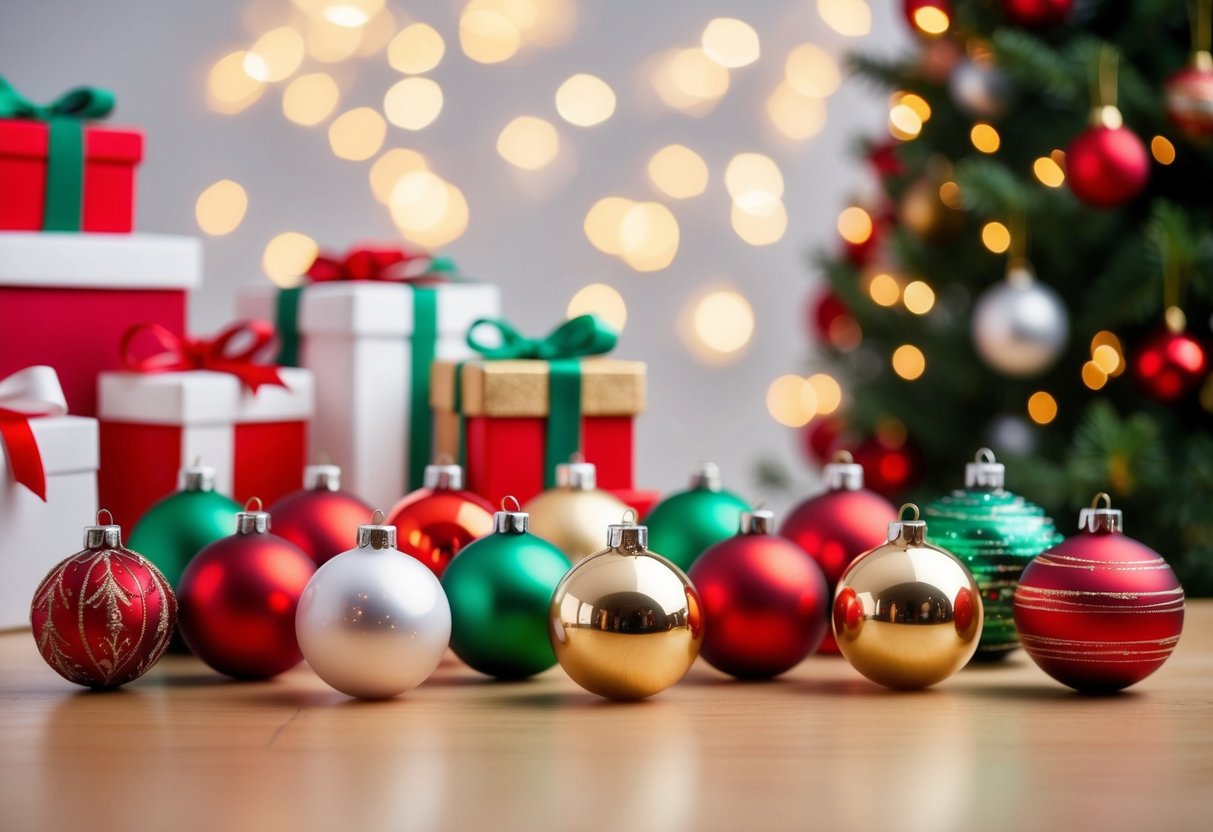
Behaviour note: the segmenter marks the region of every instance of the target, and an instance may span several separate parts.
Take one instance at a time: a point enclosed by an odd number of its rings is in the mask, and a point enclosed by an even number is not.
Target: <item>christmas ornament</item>
[[[899,217],[902,225],[925,242],[940,245],[954,239],[964,227],[965,213],[943,202],[939,189],[945,180],[942,176],[928,174],[916,180],[905,189],[899,204]]]
[[[612,699],[638,699],[653,695],[675,684],[690,668],[698,654],[704,633],[701,602],[690,580],[675,564],[648,549],[648,528],[629,521],[635,512],[627,511],[623,523],[608,526],[608,547],[580,562],[567,573],[556,588],[549,609],[551,643],[560,664],[574,682],[591,692]]]
[[[442,585],[451,607],[451,648],[461,660],[482,673],[504,679],[520,679],[539,673],[557,663],[548,635],[548,608],[556,587],[571,566],[569,559],[554,544],[529,532],[529,515],[518,510],[517,500],[507,496],[502,511],[494,513],[494,532],[471,543],[454,558],[442,577]],[[515,511],[504,508],[512,500]]]
[[[831,340],[831,329],[841,318],[850,318],[850,312],[840,298],[832,291],[827,289],[819,295],[811,299],[808,308],[809,331],[816,338],[823,341]]]
[[[802,448],[806,459],[813,465],[820,465],[831,458],[831,450],[838,445],[846,428],[845,422],[838,416],[815,416],[801,431]]]
[[[864,488],[864,467],[854,463],[850,453],[841,451],[823,469],[824,492],[801,502],[790,512],[778,534],[793,542],[814,559],[822,571],[831,599],[842,575],[856,556],[885,542],[884,527],[898,518],[895,507],[882,496]],[[832,633],[827,628],[821,648],[824,653],[837,653],[838,649]],[[822,620],[828,622],[830,613],[828,606],[823,612]]]
[[[628,507],[613,495],[596,488],[596,469],[594,464],[581,461],[558,464],[556,473],[558,486],[541,493],[528,502],[524,510],[530,515],[530,527],[536,535],[553,544],[574,563],[601,548],[602,535],[606,527],[619,518]]]
[[[653,508],[646,517],[647,536],[655,549],[681,569],[688,570],[697,556],[709,546],[732,536],[737,529],[741,514],[750,508],[740,497],[722,489],[719,467],[712,463],[703,463],[693,472],[689,489],[667,496]]]
[[[1171,404],[1185,397],[1199,385],[1205,374],[1209,364],[1205,347],[1187,332],[1164,328],[1147,337],[1132,360],[1132,366],[1134,377],[1145,392],[1154,399],[1165,404]]]
[[[64,678],[76,684],[96,689],[113,688],[139,678],[160,659],[167,648],[176,621],[177,602],[169,583],[150,561],[122,546],[120,528],[112,523],[101,524],[101,515],[113,520],[103,508],[97,515],[98,525],[85,527],[84,550],[58,563],[38,585],[31,604],[30,617],[34,640],[44,661]]]
[[[940,85],[947,85],[954,70],[965,57],[963,48],[957,41],[950,38],[935,38],[924,41],[919,52],[919,69],[923,78],[933,84]]]
[[[270,514],[261,510],[260,500],[253,498],[242,512],[235,515],[235,533],[203,548],[187,566],[178,585],[181,636],[191,651],[216,671],[235,678],[258,679],[270,678],[295,666],[302,658],[294,627],[295,611],[301,595],[316,568],[312,560],[298,547],[270,531]]]
[[[230,532],[233,516],[240,511],[240,504],[215,492],[215,469],[197,462],[180,470],[181,490],[154,504],[136,524],[130,537],[131,548],[142,553],[159,569],[171,586],[176,587],[187,564],[206,545],[227,536]]]
[[[1010,23],[1027,28],[1044,28],[1058,25],[1065,22],[1070,17],[1076,0],[1003,0],[1002,4],[1005,17]]]
[[[276,534],[298,546],[319,566],[348,547],[350,529],[373,512],[370,506],[354,495],[341,490],[341,468],[335,465],[307,465],[304,472],[304,487],[279,499],[270,509]]]
[[[982,629],[983,609],[978,587],[962,562],[949,552],[926,542],[927,524],[919,518],[918,507],[907,503],[888,527],[887,542],[867,552],[854,561],[841,579],[833,603],[833,629],[839,648],[850,664],[868,679],[888,687],[906,689],[924,688],[950,677],[970,660],[977,648]],[[913,511],[913,520],[900,519],[908,508]]]
[[[952,6],[950,0],[903,0],[903,13],[911,28],[918,34],[933,37],[940,35],[947,31],[950,27],[953,16]]]
[[[857,268],[861,268],[871,263],[878,253],[886,230],[884,218],[869,212],[871,220],[871,229],[867,236],[861,240],[852,241],[845,238],[841,239],[845,259]]]
[[[986,52],[978,52],[976,56],[963,58],[954,67],[948,79],[949,92],[958,107],[967,114],[975,118],[997,119],[1005,114],[1014,102],[1015,95],[1013,83],[994,63]]]
[[[1171,75],[1164,84],[1165,111],[1171,122],[1190,138],[1196,140],[1205,140],[1213,135],[1213,56],[1207,51],[1194,53],[1191,63]]]
[[[1049,287],[1036,279],[1030,264],[1025,258],[1013,257],[1009,262],[1005,280],[985,290],[974,305],[971,328],[972,338],[978,353],[989,366],[1007,375],[1021,377],[1038,375],[1054,363],[1064,350],[1069,334],[1068,314],[1059,296]]]
[[[701,598],[706,625],[701,655],[720,671],[742,678],[764,678],[777,675],[794,667],[820,645],[829,625],[830,595],[820,566],[793,542],[774,535],[772,511],[743,512],[739,535],[709,547],[695,562],[689,575]]]
[[[1092,111],[1092,124],[1072,141],[1066,152],[1066,181],[1077,198],[1088,205],[1098,208],[1118,207],[1132,201],[1145,189],[1149,176],[1149,154],[1140,139],[1123,124],[1123,117],[1116,105],[1117,91],[1117,53],[1106,45],[1099,52],[1097,96]]]
[[[296,626],[300,647],[310,666],[328,685],[350,696],[371,699],[392,697],[414,688],[431,675],[441,661],[451,636],[451,610],[441,585],[430,569],[396,549],[397,527],[382,524],[383,512],[375,511],[371,524],[358,526],[357,548],[341,553],[320,567],[308,584],[298,607]]]
[[[463,489],[463,474],[461,466],[449,464],[426,465],[422,488],[407,495],[392,509],[388,522],[397,528],[401,549],[427,566],[439,578],[451,559],[469,542],[493,530],[492,507],[482,497]]]
[[[872,436],[853,446],[854,461],[864,469],[868,487],[879,494],[890,498],[902,494],[918,483],[922,477],[922,454],[901,429],[897,431],[883,432],[879,430]]]
[[[900,143],[886,137],[868,148],[867,160],[879,178],[883,180],[904,175],[906,168],[897,153],[897,148]]]
[[[1025,569],[1013,602],[1014,619],[1025,650],[1044,671],[1062,683],[1083,692],[1111,692],[1139,682],[1162,666],[1179,641],[1184,617],[1184,593],[1173,571],[1156,551],[1123,534],[1123,512],[1113,509],[1108,495],[1102,492],[1079,516],[1080,533],[1045,551]]]
[[[1015,455],[1027,456],[1035,452],[1038,444],[1038,433],[1025,419],[1017,415],[1004,414],[997,417],[988,425],[985,433],[988,444],[1002,448]]]
[[[1005,466],[997,462],[992,451],[982,447],[972,462],[965,465],[965,487],[928,504],[922,512],[931,529],[930,540],[958,557],[966,564],[980,589],[984,608],[984,623],[976,657],[983,659],[1001,659],[1018,647],[1011,606],[1019,576],[1030,561],[1047,548],[1061,540],[1052,522],[1039,507],[1005,490]]]

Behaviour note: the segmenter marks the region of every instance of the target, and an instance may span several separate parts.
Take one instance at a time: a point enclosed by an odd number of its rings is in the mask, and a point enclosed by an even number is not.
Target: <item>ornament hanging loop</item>
[[[839,450],[833,454],[831,461],[832,463],[845,464],[853,464],[854,460],[853,455],[847,450]]]
[[[926,523],[921,518],[920,511],[917,505],[913,503],[904,503],[898,511],[898,519],[889,523],[887,539],[888,543],[896,543],[907,546],[920,546],[925,543]],[[909,519],[903,519],[907,508],[912,512],[913,516]]]
[[[97,512],[95,517],[97,525],[114,525],[112,513],[107,508],[100,508]],[[105,522],[102,522],[102,515],[105,515],[106,519]]]
[[[512,495],[506,495],[501,502],[501,510],[493,514],[494,533],[519,534],[529,531],[529,514],[521,510],[521,506],[517,498]]]
[[[97,511],[95,518],[97,525],[85,527],[84,544],[84,549],[112,549],[121,547],[121,534],[120,527],[114,524],[112,514],[108,509],[102,508]],[[105,518],[105,522],[102,521],[102,514]]]
[[[258,497],[254,496],[247,501],[243,511],[236,513],[236,534],[263,534],[268,533],[270,526],[270,514],[264,511],[262,500]]]
[[[1101,45],[1097,54],[1092,81],[1093,123],[1111,130],[1118,129],[1123,126],[1123,117],[1117,105],[1118,95],[1118,70],[1119,52],[1107,43]]]
[[[1099,492],[1093,499],[1089,507],[1081,510],[1079,518],[1079,529],[1093,534],[1106,534],[1123,532],[1123,513],[1118,509],[1113,509],[1110,495],[1106,492]]]
[[[369,548],[379,550],[396,548],[397,530],[395,525],[385,525],[385,513],[377,508],[372,514],[371,523],[358,526],[356,541],[358,548]]]
[[[641,552],[648,548],[648,527],[637,523],[637,514],[634,509],[628,508],[623,512],[621,524],[608,525],[608,546],[615,549],[620,549],[626,552]]]

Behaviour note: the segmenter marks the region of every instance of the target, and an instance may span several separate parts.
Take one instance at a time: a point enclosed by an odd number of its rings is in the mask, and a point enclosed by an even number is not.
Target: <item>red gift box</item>
[[[98,373],[122,367],[118,346],[122,336],[132,325],[154,321],[179,336],[186,330],[186,290],[200,283],[201,247],[197,239],[162,235],[107,235],[39,233],[0,233],[0,304],[4,325],[0,327],[0,377],[34,364],[48,364],[57,370],[71,413],[92,416],[96,411],[96,378]]]
[[[84,158],[81,210],[81,230],[88,232],[130,232],[133,226],[135,169],[143,155],[143,136],[135,130],[88,126],[83,128]],[[0,230],[42,230],[46,197],[49,137],[49,124],[44,121],[25,119],[2,119],[0,123],[0,181],[4,186],[3,197],[0,201]]]

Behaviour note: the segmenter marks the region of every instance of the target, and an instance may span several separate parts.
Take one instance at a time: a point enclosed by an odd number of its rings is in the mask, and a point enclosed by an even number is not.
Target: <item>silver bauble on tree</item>
[[[968,58],[959,62],[951,72],[948,83],[950,95],[959,108],[972,117],[994,119],[999,118],[1007,112],[1016,97],[1013,82],[987,56],[977,58]]]
[[[1021,377],[1033,376],[1042,372],[1055,362],[1065,347],[1069,332],[1069,321],[1067,311],[1060,297],[1049,287],[1036,279],[1030,264],[1025,260],[1017,260],[1010,265],[1005,280],[987,289],[978,299],[974,307],[971,328],[974,344],[978,353],[989,366],[1007,375]]]

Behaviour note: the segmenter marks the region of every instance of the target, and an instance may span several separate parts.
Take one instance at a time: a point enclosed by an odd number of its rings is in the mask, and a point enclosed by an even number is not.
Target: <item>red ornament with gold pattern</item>
[[[281,498],[270,507],[275,533],[299,547],[319,566],[336,555],[349,549],[352,544],[350,530],[365,522],[372,513],[372,508],[359,498],[341,489],[341,470],[339,466],[328,464],[307,465],[304,472],[304,487]]]
[[[1122,511],[1111,508],[1109,495],[1102,493],[1079,516],[1080,533],[1043,552],[1023,572],[1013,603],[1014,620],[1026,652],[1051,677],[1079,691],[1100,693],[1119,690],[1141,681],[1161,667],[1179,642],[1184,620],[1184,592],[1173,571],[1156,551],[1124,534]]]
[[[1197,0],[1192,28],[1192,54],[1188,65],[1172,74],[1164,84],[1164,105],[1167,116],[1190,140],[1203,141],[1213,136],[1213,55],[1210,51],[1213,46],[1213,3],[1208,0]]]
[[[149,560],[122,546],[120,526],[100,523],[101,516],[110,514],[104,509],[98,513],[98,525],[85,528],[84,549],[55,566],[37,587],[31,604],[30,621],[39,652],[50,667],[70,682],[95,689],[114,688],[140,677],[156,663],[167,649],[176,621],[177,601],[166,579]]]
[[[885,542],[884,530],[897,516],[895,507],[884,497],[864,487],[864,467],[853,462],[849,453],[841,451],[822,470],[826,491],[802,502],[793,509],[780,528],[779,534],[795,543],[813,558],[822,570],[831,598],[840,578],[856,556]],[[838,653],[832,633],[827,631],[820,649],[824,653]],[[828,607],[823,612],[823,621],[828,621]]]
[[[392,510],[388,522],[398,529],[398,548],[423,563],[440,578],[451,559],[468,543],[493,531],[493,507],[478,495],[463,489],[463,474],[461,466],[449,464],[426,465],[422,487],[405,496]]]

